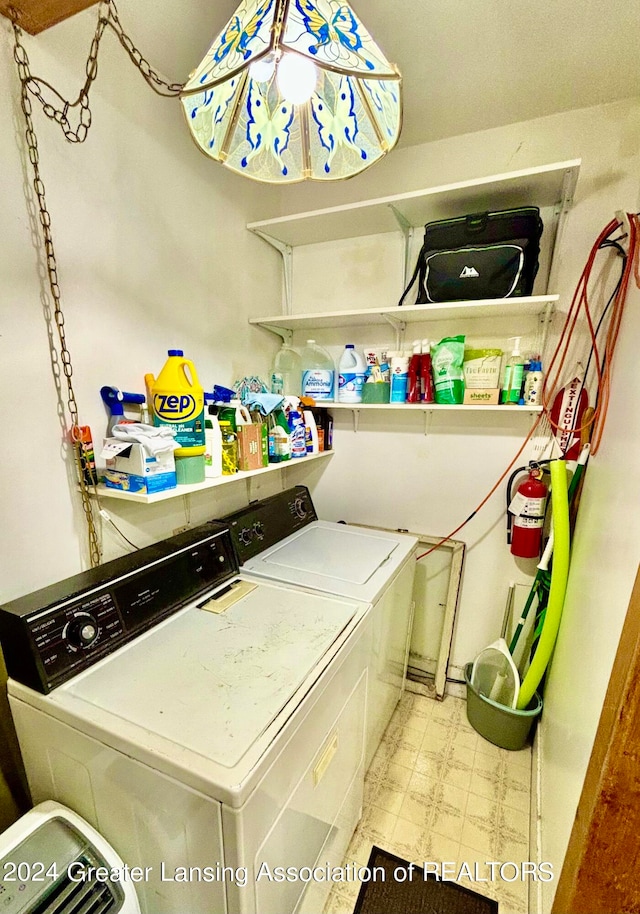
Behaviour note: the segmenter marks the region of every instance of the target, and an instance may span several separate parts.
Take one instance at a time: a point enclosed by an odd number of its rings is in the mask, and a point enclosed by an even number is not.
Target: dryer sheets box
[[[173,450],[164,451],[150,457],[141,444],[126,442],[116,438],[106,438],[104,442],[103,449],[100,456],[107,462],[103,472],[103,482],[107,487],[135,493],[151,494],[177,487],[177,482]]]

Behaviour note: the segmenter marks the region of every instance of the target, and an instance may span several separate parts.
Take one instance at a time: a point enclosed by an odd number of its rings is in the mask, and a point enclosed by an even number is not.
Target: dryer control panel
[[[212,522],[48,587],[0,607],[0,637],[9,676],[39,691],[47,693],[203,594],[212,591],[237,574],[238,568],[228,527]]]
[[[244,563],[303,527],[318,519],[309,491],[305,486],[296,486],[268,498],[251,504],[246,508],[225,517],[222,522],[228,525],[240,564]]]

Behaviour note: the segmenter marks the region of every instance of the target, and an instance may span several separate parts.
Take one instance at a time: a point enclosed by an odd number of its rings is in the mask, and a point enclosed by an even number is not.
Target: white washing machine
[[[413,614],[413,591],[417,538],[409,535],[318,520],[308,488],[297,486],[251,505],[226,517],[243,572],[258,580],[285,583],[302,589],[356,600],[370,606],[373,632],[368,693],[366,767],[368,768],[403,691],[407,666]]]
[[[105,836],[128,865],[144,871],[135,886],[144,914],[318,914],[332,885],[320,869],[312,875],[306,868],[338,866],[361,813],[364,772],[364,725],[372,631],[369,606],[354,600],[309,593],[239,575],[228,529],[212,523],[10,603],[0,609],[0,636],[9,671],[9,698],[34,803],[53,798],[74,810]],[[293,878],[280,879],[278,868],[292,868]]]

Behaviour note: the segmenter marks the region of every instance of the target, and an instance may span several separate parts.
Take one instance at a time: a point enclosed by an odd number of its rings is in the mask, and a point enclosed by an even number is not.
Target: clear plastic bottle
[[[277,409],[268,415],[268,457],[269,463],[279,463],[291,459],[291,435],[286,415],[282,409]]]
[[[330,354],[313,340],[308,340],[301,354],[302,372],[302,383],[301,392],[302,396],[313,398],[317,402],[334,401],[334,383],[335,367],[334,362]]]
[[[301,392],[302,370],[301,358],[298,352],[284,342],[275,358],[271,378],[271,393],[281,395],[294,395],[299,396]]]
[[[360,403],[362,399],[362,388],[364,383],[366,368],[364,357],[355,350],[354,344],[347,344],[338,366],[338,380],[337,401],[348,403]]]

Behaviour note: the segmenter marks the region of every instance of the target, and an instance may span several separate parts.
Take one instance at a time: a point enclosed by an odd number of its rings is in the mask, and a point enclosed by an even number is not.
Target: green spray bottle
[[[523,379],[524,371],[524,359],[520,351],[521,337],[508,338],[515,343],[512,353],[505,366],[500,400],[501,404],[517,405],[519,402]]]

